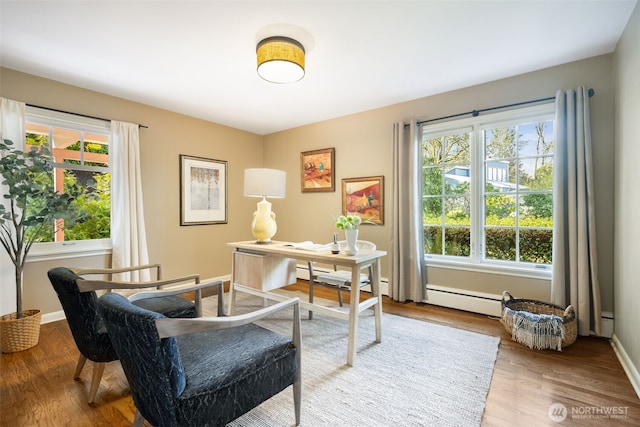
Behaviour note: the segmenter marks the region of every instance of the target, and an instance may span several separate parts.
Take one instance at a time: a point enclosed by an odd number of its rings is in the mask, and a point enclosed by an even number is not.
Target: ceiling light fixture
[[[265,38],[259,42],[256,47],[257,61],[257,72],[260,77],[265,80],[274,83],[292,83],[301,80],[305,74],[305,50],[302,44],[295,40],[287,37],[279,36]]]

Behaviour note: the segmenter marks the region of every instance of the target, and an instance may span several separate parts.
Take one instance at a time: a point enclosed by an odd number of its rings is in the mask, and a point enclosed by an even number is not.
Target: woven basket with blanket
[[[529,299],[515,299],[508,291],[504,291],[502,297],[502,313],[501,322],[505,328],[511,335],[513,340],[533,349],[552,349],[561,351],[563,347],[570,346],[577,338],[577,323],[574,308],[570,305],[565,309],[557,305]]]

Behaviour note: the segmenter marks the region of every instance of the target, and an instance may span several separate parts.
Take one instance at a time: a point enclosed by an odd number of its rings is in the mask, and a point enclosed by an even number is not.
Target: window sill
[[[551,280],[552,272],[551,266],[538,267],[534,266],[529,267],[521,266],[511,266],[486,263],[482,264],[425,257],[424,262],[427,267],[433,267],[477,272],[482,273],[502,275],[547,280]]]
[[[42,243],[38,243],[33,245],[27,258],[27,262],[37,262],[49,260],[76,258],[110,254],[112,247],[110,239],[99,239],[96,240],[60,242]]]

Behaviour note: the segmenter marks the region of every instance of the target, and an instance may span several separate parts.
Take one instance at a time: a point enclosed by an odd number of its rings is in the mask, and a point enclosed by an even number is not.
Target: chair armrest
[[[289,307],[294,306],[294,335],[296,330],[295,323],[300,323],[299,310],[299,298],[292,298],[262,309],[248,313],[240,315],[225,317],[176,318],[160,318],[155,320],[156,325],[160,338],[164,338],[177,336],[192,333],[233,328],[252,323],[265,317],[272,315]]]
[[[224,289],[222,280],[210,280],[203,283],[191,283],[162,288],[157,290],[151,290],[138,292],[128,297],[131,302],[146,298],[161,297],[165,296],[178,295],[187,292],[191,292],[195,291],[196,301],[196,313],[198,317],[202,316],[202,299],[201,290],[207,288],[217,286],[218,288],[218,316],[225,316],[224,305]]]
[[[196,284],[199,283],[199,274],[193,274],[169,279],[141,282],[119,281],[114,281],[94,279],[81,279],[76,281],[81,292],[85,292],[108,289],[140,289],[163,286],[171,284],[189,281],[195,281]]]
[[[77,268],[70,268],[71,271],[78,275],[86,275],[105,274],[112,275],[114,274],[156,268],[156,277],[159,281],[161,277],[161,264],[146,264],[144,265],[135,266],[116,268],[89,268],[85,269]]]
[[[169,279],[143,282],[130,282],[82,279],[76,280],[77,285],[80,292],[87,292],[99,290],[106,290],[110,291],[115,289],[128,290],[144,289],[144,290],[128,297],[130,301],[138,300],[143,298],[160,297],[180,294],[195,291],[195,298],[196,312],[197,316],[202,316],[202,289],[214,286],[219,286],[218,299],[218,316],[224,316],[224,291],[222,285],[222,281],[218,280],[201,283],[199,274],[193,274]],[[169,287],[160,287],[188,281],[190,283]],[[156,287],[156,290],[146,290],[152,287]]]

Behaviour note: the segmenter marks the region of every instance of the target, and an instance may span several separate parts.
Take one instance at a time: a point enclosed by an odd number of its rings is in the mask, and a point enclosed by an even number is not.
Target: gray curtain
[[[423,302],[425,295],[425,284],[423,279],[422,256],[423,238],[420,215],[422,211],[420,188],[420,180],[422,176],[420,162],[420,146],[417,133],[417,124],[414,119],[408,128],[402,123],[395,123],[393,127],[393,170],[391,194],[391,238],[389,247],[391,254],[390,282],[389,291],[391,299],[402,302],[406,301]]]
[[[571,304],[576,312],[579,335],[589,335],[591,330],[600,336],[601,305],[597,266],[594,203],[592,156],[588,89],[583,87],[574,90],[558,91],[556,95],[556,106],[554,174],[554,213],[553,270],[551,290],[551,302],[564,307]]]

